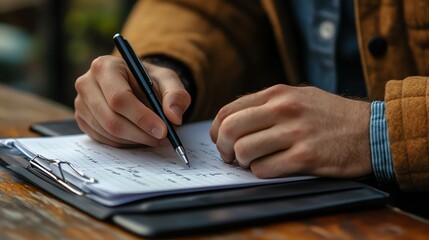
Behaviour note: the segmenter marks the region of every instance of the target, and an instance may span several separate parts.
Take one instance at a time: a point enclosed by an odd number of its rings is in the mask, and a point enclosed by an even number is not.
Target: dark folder
[[[1,149],[0,162],[29,182],[71,205],[98,219],[112,222],[136,234],[143,236],[164,236],[193,233],[220,228],[224,229],[234,225],[234,227],[289,218],[299,217],[335,211],[349,210],[366,207],[382,206],[387,203],[388,194],[364,184],[353,181],[324,179],[317,179],[236,189],[211,191],[200,193],[184,194],[148,199],[114,207],[106,207],[88,198],[71,193],[51,179],[31,168],[26,168],[10,164],[11,161],[16,161],[20,156]]]
[[[13,148],[0,147],[0,163],[13,171],[29,182],[71,205],[98,219],[112,222],[131,232],[141,236],[174,236],[195,233],[240,226],[246,226],[275,221],[281,219],[287,219],[340,211],[386,205],[388,194],[362,183],[354,181],[326,179],[320,178],[300,181],[248,187],[225,190],[216,190],[194,193],[184,193],[140,200],[113,207],[104,206],[86,197],[75,194],[67,190],[56,181],[34,168],[27,166],[28,161],[20,152]]]

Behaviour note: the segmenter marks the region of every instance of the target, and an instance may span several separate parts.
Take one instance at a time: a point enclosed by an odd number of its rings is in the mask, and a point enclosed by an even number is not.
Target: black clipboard
[[[362,183],[347,180],[317,179],[227,190],[220,190],[153,198],[134,202],[114,207],[106,207],[84,196],[80,196],[68,191],[56,182],[35,169],[23,167],[12,163],[19,161],[27,161],[17,151],[0,147],[0,164],[5,166],[30,183],[44,190],[59,199],[98,219],[111,222],[137,235],[146,237],[173,236],[225,229],[271,222],[281,219],[288,219],[320,214],[324,213],[381,206],[387,203],[388,194]]]
[[[63,201],[98,219],[111,222],[131,232],[143,237],[173,236],[225,229],[271,222],[281,219],[297,218],[331,212],[346,211],[357,209],[382,206],[387,203],[389,195],[370,186],[356,181],[327,179],[320,178],[302,181],[275,184],[232,189],[172,195],[161,197],[151,198],[113,207],[104,206],[84,196],[74,194],[35,168],[29,167],[22,167],[29,162],[22,154],[14,148],[0,147],[0,164],[10,169],[27,181]],[[49,128],[54,125],[54,131],[43,129],[44,135],[55,132],[54,136],[72,134],[68,129],[75,128],[76,124],[72,119],[68,121],[51,123],[41,125]]]
[[[32,124],[29,128],[30,131],[37,133],[43,136],[57,136],[70,135],[83,133],[83,132],[79,127],[75,119],[66,119],[62,120],[52,121],[39,122]]]

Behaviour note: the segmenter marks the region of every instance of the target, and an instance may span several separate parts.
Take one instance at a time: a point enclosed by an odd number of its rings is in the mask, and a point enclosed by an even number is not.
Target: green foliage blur
[[[83,0],[74,0],[70,2],[64,21],[64,29],[67,39],[66,55],[70,62],[77,64],[87,61],[97,55],[104,54],[108,54],[112,49],[112,41],[111,41],[113,34],[119,31],[123,18],[124,18],[123,1],[117,0],[93,0],[89,1]]]
[[[76,79],[87,71],[92,60],[101,55],[111,54],[113,47],[112,37],[115,33],[119,32],[125,19],[135,0],[27,0],[23,1],[9,0],[0,0],[0,83],[19,89],[37,94],[65,104],[72,107],[75,95],[74,84]]]

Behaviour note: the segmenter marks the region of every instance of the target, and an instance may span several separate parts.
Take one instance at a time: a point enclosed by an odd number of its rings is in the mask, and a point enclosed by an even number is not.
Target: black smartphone
[[[43,136],[57,136],[70,135],[79,134],[83,133],[80,129],[75,119],[65,119],[67,120],[51,121],[41,122],[33,124],[30,126],[30,130]]]

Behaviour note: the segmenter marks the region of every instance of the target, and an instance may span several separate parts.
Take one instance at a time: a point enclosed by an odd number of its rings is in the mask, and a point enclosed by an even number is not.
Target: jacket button
[[[386,53],[387,49],[387,41],[383,38],[379,36],[373,36],[368,42],[368,46],[369,51],[373,57],[377,58],[381,57]]]

